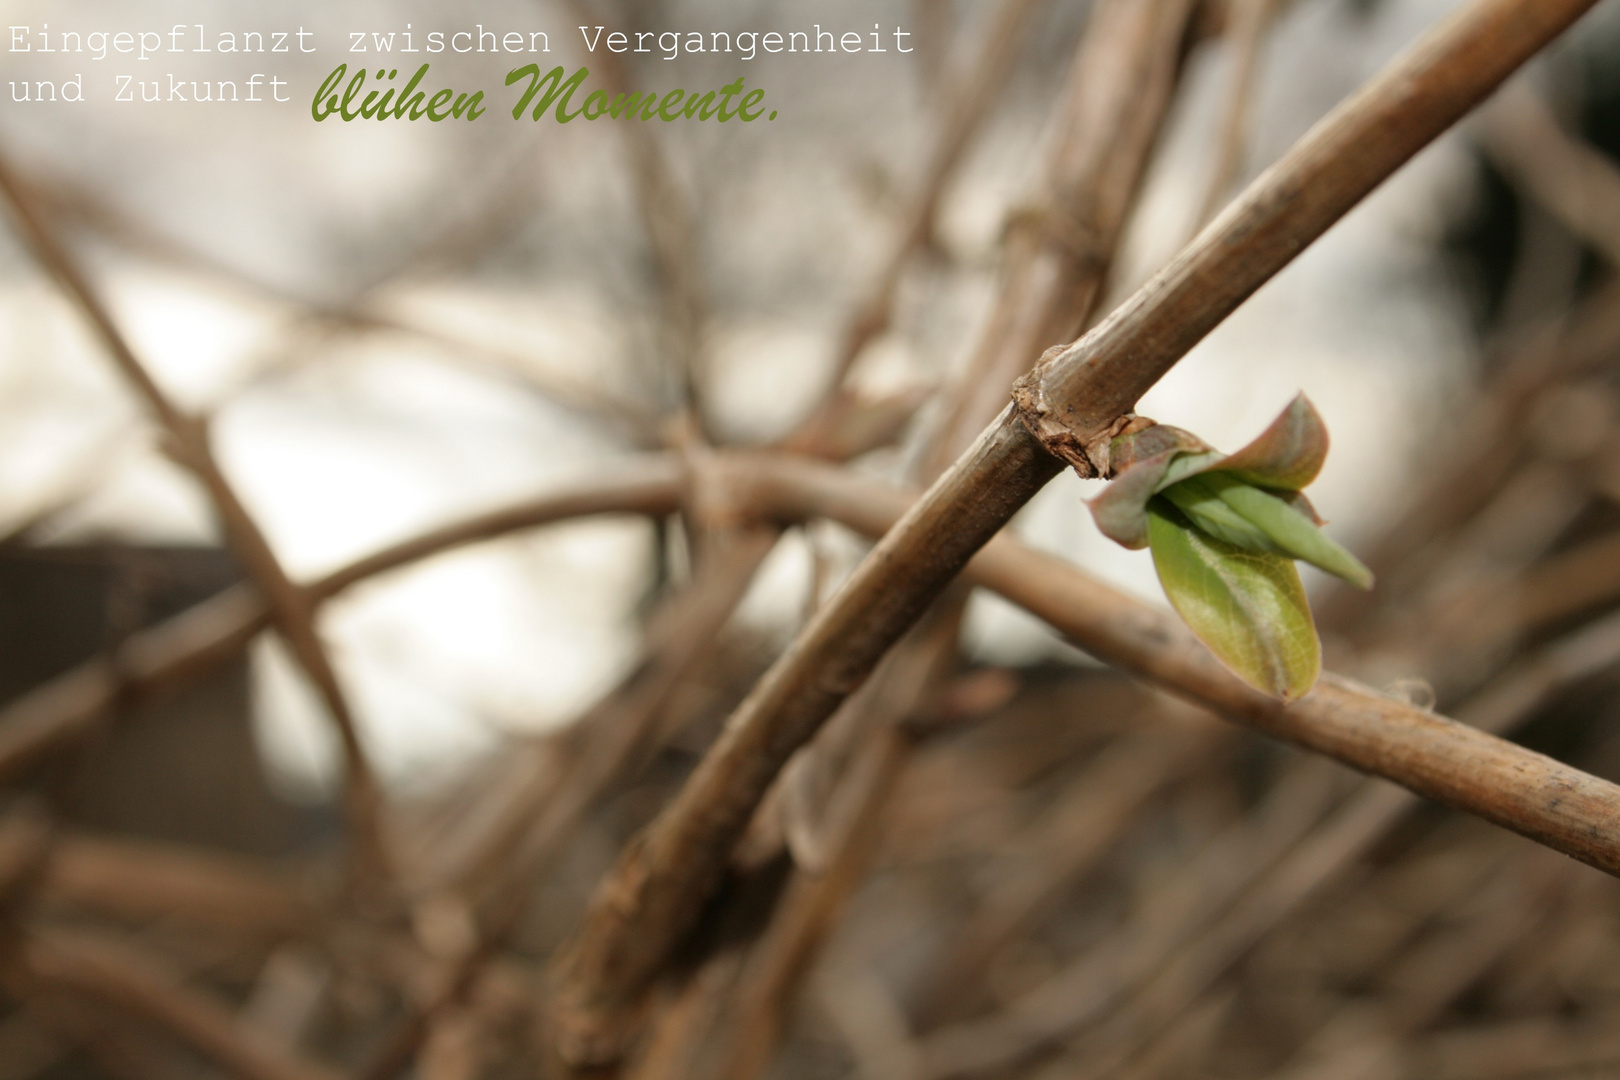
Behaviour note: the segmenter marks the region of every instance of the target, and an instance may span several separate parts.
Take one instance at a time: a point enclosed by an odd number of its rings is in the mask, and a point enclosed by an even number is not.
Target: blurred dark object
[[[150,704],[134,703],[128,720],[106,727],[74,758],[45,780],[64,820],[89,829],[267,855],[286,853],[311,832],[311,814],[274,796],[259,762],[251,726],[248,660],[241,657],[193,683]],[[107,544],[88,547],[0,548],[0,705],[111,647],[132,633],[171,617],[242,579],[240,569],[224,550],[192,547],[141,547]]]

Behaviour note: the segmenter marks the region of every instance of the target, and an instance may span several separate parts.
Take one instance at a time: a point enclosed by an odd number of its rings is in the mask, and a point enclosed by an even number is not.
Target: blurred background
[[[394,543],[504,507],[638,473],[656,452],[781,445],[839,388],[871,406],[849,467],[898,484],[913,480],[996,303],[1015,226],[1036,192],[1092,5],[1084,0],[700,0],[407,2],[0,0],[5,25],[43,30],[312,30],[317,51],[280,56],[4,54],[0,150],[32,215],[69,250],[138,359],[180,409],[208,418],[212,454],[291,580],[311,583]],[[0,231],[0,751],[96,690],[70,735],[1,768],[0,885],[7,930],[0,1077],[537,1075],[542,970],[624,841],[669,799],[742,694],[867,549],[864,537],[822,520],[716,549],[692,503],[513,530],[369,577],[320,605],[318,630],[384,794],[400,897],[367,906],[344,883],[344,751],[323,697],[280,636],[210,622],[245,579],[208,493],[182,464],[70,295],[11,227]],[[1593,869],[1257,738],[1109,672],[1004,601],[974,594],[952,655],[874,801],[855,734],[783,789],[707,940],[665,991],[638,1075],[829,1077],[1070,1076],[1502,1077],[1620,1075],[1620,890]],[[1606,2],[1478,113],[1422,154],[1225,323],[1142,401],[1139,412],[1235,449],[1304,390],[1326,418],[1335,447],[1311,496],[1336,535],[1381,575],[1370,598],[1308,576],[1331,667],[1611,777],[1620,774],[1620,387],[1620,7]],[[1174,255],[1223,202],[1413,39],[1460,5],[1450,0],[1208,0],[1190,19],[1178,82],[1091,319],[1100,318]],[[307,102],[356,31],[400,31],[546,30],[546,56],[433,55],[427,87],[485,88],[490,114],[480,123],[313,123]],[[531,59],[639,87],[762,86],[778,119],[749,125],[511,122],[504,72]],[[576,25],[632,29],[909,28],[912,54],[587,57]],[[1016,520],[1019,535],[1140,596],[1162,602],[1149,557],[1103,540],[1083,504],[1097,485],[1065,473]],[[555,809],[570,761],[590,773],[595,738],[683,637],[704,643],[657,692],[661,717],[568,814]],[[258,70],[287,79],[290,104],[115,103],[114,78],[245,79]],[[898,249],[891,318],[841,365],[852,324]],[[970,88],[990,103],[942,180],[928,163]],[[680,608],[718,559],[747,567],[718,617]],[[79,75],[84,103],[18,101],[23,91]],[[920,196],[936,178],[944,191],[915,244],[899,247]],[[203,639],[223,642],[207,662],[146,675]]]

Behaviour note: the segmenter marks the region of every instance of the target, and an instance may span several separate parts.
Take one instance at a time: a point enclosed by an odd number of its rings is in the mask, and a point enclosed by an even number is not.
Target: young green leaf
[[[1155,497],[1147,507],[1149,545],[1161,583],[1175,610],[1213,654],[1248,683],[1288,701],[1308,692],[1320,673],[1320,646],[1298,572],[1289,556],[1265,552],[1247,551],[1201,532],[1165,499]]]
[[[1295,506],[1274,495],[1221,472],[1211,472],[1188,482],[1202,482],[1222,503],[1264,534],[1283,552],[1341,578],[1362,589],[1371,589],[1374,575],[1349,552],[1322,532],[1316,523]]]
[[[1209,535],[1247,551],[1285,553],[1284,549],[1262,529],[1222,498],[1221,490],[1212,481],[1214,476],[1197,475],[1165,487],[1160,494],[1173,504],[1198,528]]]

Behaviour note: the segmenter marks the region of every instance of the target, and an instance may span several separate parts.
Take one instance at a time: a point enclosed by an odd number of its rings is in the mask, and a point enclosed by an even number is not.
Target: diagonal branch
[[[347,807],[354,832],[361,881],[374,881],[387,873],[387,853],[382,831],[382,795],[360,739],[355,720],[315,628],[314,607],[307,593],[289,579],[264,535],[225,476],[213,454],[204,420],[187,413],[165,393],[134,353],[78,265],[37,214],[6,163],[0,161],[0,190],[10,203],[22,233],[43,266],[81,309],[122,374],[132,385],[166,435],[169,453],[203,485],[219,516],[229,543],[269,603],[277,627],[321,696],[339,733],[345,754]]]
[[[1091,334],[1039,364],[1017,395],[1019,414],[1009,409],[891,530],[746,699],[680,794],[626,852],[599,892],[560,970],[557,1016],[561,1052],[576,1062],[612,1060],[623,1050],[616,1040],[620,1020],[702,910],[734,845],[775,775],[968,561],[1062,466],[1048,448],[1092,476],[1106,469],[1100,451],[1113,424],[1198,341],[1396,169],[1489,94],[1516,68],[1591,7],[1596,0],[1477,0],[1409,50],[1312,130],[1284,159],[1265,173],[1183,253]],[[1329,709],[1337,735],[1366,731],[1376,717],[1339,700]],[[1383,756],[1386,745],[1368,759],[1433,795],[1443,787]],[[1461,748],[1481,750],[1480,774],[1505,763],[1460,733]],[[1329,679],[1317,693],[1325,704],[1347,691]],[[1453,736],[1430,718],[1414,725],[1440,739]],[[1313,749],[1344,749],[1337,737],[1314,743]],[[1278,734],[1288,728],[1274,712],[1264,719]],[[1563,840],[1584,848],[1577,835]]]
[[[1506,742],[1336,676],[1327,676],[1312,694],[1288,706],[1246,687],[1217,663],[1171,614],[1120,593],[1061,560],[1000,536],[968,568],[969,579],[1027,608],[1097,657],[1235,721],[1400,783],[1437,801],[1484,817],[1614,874],[1620,871],[1620,789]],[[869,536],[889,532],[907,511],[907,494],[826,464],[780,455],[740,452],[723,456],[729,487],[741,504],[761,517],[788,522],[823,516]],[[1549,663],[1528,668],[1526,676],[1469,717],[1489,731],[1501,726],[1500,709],[1516,716],[1521,698],[1540,695],[1545,679],[1568,680],[1606,656],[1604,641],[1589,645],[1559,652]],[[441,540],[490,535],[491,522],[513,527],[556,519],[533,509],[514,508],[437,532]],[[641,490],[618,493],[613,507],[603,498],[600,511],[646,509],[659,499],[678,500],[678,482],[654,477]],[[425,553],[428,544],[415,540],[366,561],[374,573]],[[328,596],[360,575],[342,570],[311,590]],[[1537,785],[1563,785],[1562,796],[1538,801]],[[562,502],[553,498],[535,505],[554,511]]]

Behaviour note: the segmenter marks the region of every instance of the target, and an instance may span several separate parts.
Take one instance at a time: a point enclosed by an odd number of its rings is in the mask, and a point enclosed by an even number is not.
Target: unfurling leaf
[[[1371,588],[1374,577],[1352,554],[1321,532],[1321,521],[1300,489],[1315,479],[1327,455],[1328,435],[1319,415],[1302,394],[1255,440],[1230,457],[1217,452],[1191,433],[1166,425],[1148,426],[1114,439],[1109,458],[1120,469],[1114,482],[1089,504],[1101,531],[1128,548],[1151,547],[1160,579],[1178,612],[1206,645],[1247,682],[1289,700],[1308,690],[1319,668],[1320,647],[1292,559],[1304,560],[1361,588]]]
[[[1308,692],[1320,673],[1320,647],[1302,584],[1292,561],[1285,555],[1244,550],[1203,533],[1173,508],[1155,500],[1148,508],[1149,542],[1158,576],[1175,610],[1215,656],[1251,685],[1288,701]]]
[[[1315,520],[1293,503],[1221,472],[1213,472],[1186,482],[1201,483],[1214,490],[1221,502],[1272,541],[1281,552],[1311,564],[1362,589],[1371,589],[1374,576],[1364,565],[1345,549],[1323,533]]]

